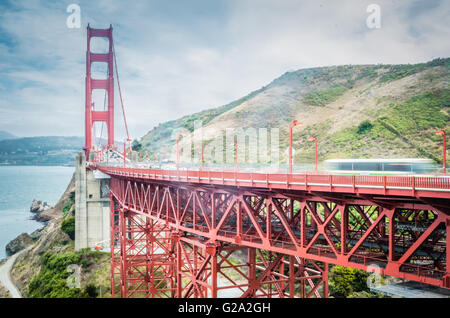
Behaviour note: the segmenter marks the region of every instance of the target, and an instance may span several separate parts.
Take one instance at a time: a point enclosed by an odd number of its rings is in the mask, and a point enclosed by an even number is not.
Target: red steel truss
[[[450,288],[449,261],[449,245],[450,221],[446,196],[441,200],[430,198],[352,194],[285,189],[255,188],[168,181],[147,179],[142,176],[122,176],[112,173],[111,167],[100,167],[101,171],[111,174],[111,199],[122,211],[123,217],[134,215],[163,225],[154,228],[164,234],[164,252],[160,259],[154,256],[164,268],[167,289],[176,297],[217,297],[223,289],[232,289],[243,297],[263,297],[318,296],[319,284],[321,295],[326,296],[328,292],[327,279],[327,264],[331,263],[411,280],[443,287]],[[124,247],[119,254],[118,246],[114,246],[115,252],[113,258],[117,264],[130,256]],[[239,265],[227,260],[239,251],[247,255],[246,261]],[[241,278],[239,281],[222,277],[218,285],[217,275],[224,275],[221,270],[227,269]],[[126,240],[130,247],[137,242]],[[130,278],[122,274],[122,281]],[[231,285],[222,285],[225,279]]]
[[[176,297],[180,298],[235,297],[269,298],[298,297],[304,298],[315,297],[319,298],[328,296],[327,264],[320,265],[316,262],[292,256],[226,243],[213,243],[197,236],[183,235],[170,229],[164,222],[158,222],[149,217],[119,208],[117,203],[112,203],[113,212],[111,216],[114,224],[112,236],[111,289],[113,297]]]
[[[86,84],[85,117],[85,145],[86,157],[88,157],[93,148],[93,127],[95,122],[105,122],[107,127],[108,137],[108,146],[113,147],[114,145],[114,87],[113,64],[113,47],[112,26],[108,29],[92,29],[88,24],[87,31],[87,42],[86,65]],[[103,110],[95,110],[92,100],[92,92],[96,89],[103,89],[107,94],[107,100],[108,102],[107,109]],[[103,37],[108,39],[109,43],[109,49],[107,53],[95,53],[91,52],[91,39],[94,37]],[[106,79],[95,79],[91,77],[91,70],[93,62],[98,62],[107,63],[108,74]]]

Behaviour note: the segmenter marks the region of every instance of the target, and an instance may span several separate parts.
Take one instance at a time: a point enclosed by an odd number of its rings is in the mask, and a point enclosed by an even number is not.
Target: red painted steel
[[[190,298],[224,297],[281,298],[288,297],[315,298],[328,297],[328,265],[292,256],[229,243],[208,241],[199,236],[177,231],[165,222],[155,220],[142,214],[136,213],[117,202],[114,196],[111,196],[112,225],[111,250],[111,288],[113,297],[167,297]]]
[[[86,65],[86,72],[85,91],[86,95],[85,106],[85,146],[86,158],[89,158],[89,154],[93,149],[93,127],[95,122],[105,122],[107,126],[108,136],[108,146],[113,147],[114,145],[114,88],[113,65],[113,49],[112,26],[108,29],[93,29],[88,24],[87,31],[87,42]],[[108,95],[108,106],[106,111],[96,111],[93,106],[92,99],[92,91],[95,89],[105,89]],[[91,45],[91,39],[94,37],[104,37],[109,39],[109,49],[108,53],[92,53],[90,49]],[[108,78],[104,80],[94,79],[91,76],[91,68],[93,62],[104,62],[108,64]]]
[[[247,172],[241,174],[207,171],[178,171],[152,170],[97,166],[97,168],[111,176],[111,193],[115,201],[125,209],[166,224],[176,232],[194,236],[215,244],[232,244],[315,261],[336,264],[371,271],[376,267],[383,274],[449,288],[447,237],[449,233],[450,213],[448,209],[449,191],[449,180],[436,177],[418,178],[411,183],[411,177],[389,177],[306,175],[306,183],[296,188],[294,182],[305,180],[305,176],[274,174],[268,175],[252,174],[251,179],[265,181],[259,185],[242,180],[249,177]],[[347,193],[334,190],[339,188],[334,182],[347,184]],[[385,184],[380,194],[377,190],[380,184]]]
[[[372,195],[431,198],[450,200],[450,176],[405,176],[333,175],[318,173],[272,173],[254,172],[199,170],[176,170],[129,168],[112,167],[98,165],[97,167],[104,173],[115,176],[152,180],[186,182],[193,182],[206,185],[233,186],[280,190],[289,190],[325,192],[331,192],[341,194],[347,193],[361,195],[365,194]]]

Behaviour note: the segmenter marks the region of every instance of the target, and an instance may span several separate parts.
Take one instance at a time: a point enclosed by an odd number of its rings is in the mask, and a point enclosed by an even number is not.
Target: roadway
[[[25,249],[9,257],[5,263],[0,266],[0,281],[7,290],[9,291],[12,298],[22,298],[22,294],[12,280],[10,272],[18,256],[19,256],[34,246],[32,245]]]

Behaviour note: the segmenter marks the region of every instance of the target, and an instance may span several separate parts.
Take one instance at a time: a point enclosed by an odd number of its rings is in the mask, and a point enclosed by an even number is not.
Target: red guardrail
[[[129,168],[96,165],[95,167],[108,174],[127,176],[132,177],[175,181],[219,184],[260,187],[301,189],[309,189],[317,187],[325,187],[331,189],[341,189],[341,192],[354,192],[348,189],[363,188],[370,188],[377,189],[382,192],[397,190],[402,191],[407,191],[408,195],[417,191],[427,191],[442,192],[442,197],[450,198],[450,176],[379,176],[353,175],[339,175],[315,174],[305,173],[301,174],[249,172],[231,171],[197,170],[175,170],[153,169]]]

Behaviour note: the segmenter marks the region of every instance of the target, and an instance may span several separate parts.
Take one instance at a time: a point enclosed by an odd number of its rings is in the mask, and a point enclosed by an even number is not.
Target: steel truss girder
[[[282,193],[267,191],[255,193],[246,189],[234,188],[230,190],[176,183],[170,184],[135,181],[111,177],[111,193],[115,201],[125,209],[166,224],[174,231],[204,238],[208,241],[228,243],[326,263],[331,263],[371,271],[375,265],[381,274],[417,281],[443,287],[450,288],[449,269],[449,247],[450,219],[448,215],[425,202],[418,204],[394,199],[385,204],[378,198],[369,197],[349,198],[342,196],[337,199],[320,194]]]
[[[328,296],[328,265],[287,255],[227,243],[209,242],[198,236],[186,235],[182,236],[165,225],[161,225],[147,217],[119,208],[117,203],[112,203],[115,227],[112,260],[111,273],[112,295],[123,297],[168,297],[189,298],[228,297],[255,298],[259,297],[270,298],[298,297],[303,298],[320,298]],[[155,249],[149,247],[152,243],[159,247]]]

